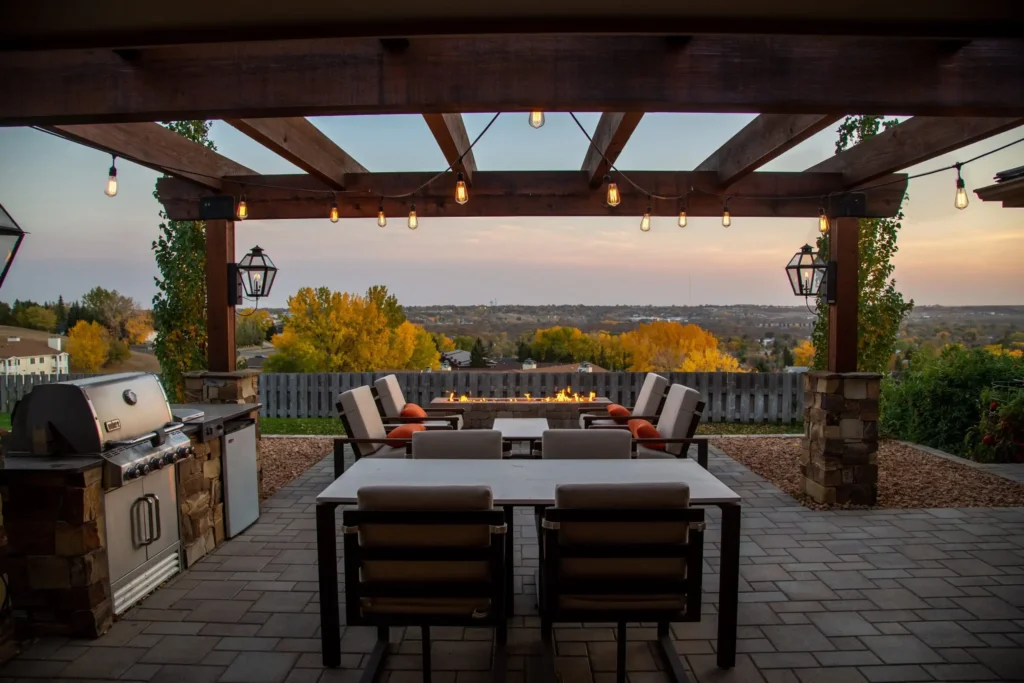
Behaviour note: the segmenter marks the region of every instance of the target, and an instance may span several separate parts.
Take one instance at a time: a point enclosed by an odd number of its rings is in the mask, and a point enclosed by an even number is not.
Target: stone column
[[[182,544],[185,551],[186,566],[191,566],[225,540],[221,450],[221,438],[201,443],[195,437],[192,442],[197,454],[191,459],[179,463],[179,497]],[[230,404],[255,403],[259,401],[258,381],[260,372],[255,369],[229,372],[190,372],[185,374],[185,399],[187,403]],[[262,491],[262,461],[257,449],[258,486]],[[257,440],[260,434],[259,410],[250,412],[249,417],[256,420]]]
[[[877,501],[878,469],[876,459],[878,444],[878,403],[881,375],[873,373],[839,373],[812,371],[805,375],[805,403],[802,469],[804,477],[804,492],[816,502],[831,504],[875,505]]]

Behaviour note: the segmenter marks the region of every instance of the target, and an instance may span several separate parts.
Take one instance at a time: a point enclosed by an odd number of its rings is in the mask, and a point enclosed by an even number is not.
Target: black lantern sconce
[[[833,283],[836,263],[832,261],[826,264],[810,245],[805,244],[792,258],[786,267],[786,270],[794,295],[807,298],[818,295],[823,283],[825,287],[824,295],[828,303],[834,303]]]
[[[243,297],[256,300],[269,296],[278,270],[270,259],[260,247],[256,246],[236,264],[229,264],[229,301],[235,302],[235,306],[243,304]]]
[[[4,208],[0,204],[0,254],[5,258],[0,273],[0,287],[1,287],[17,254],[25,233]]]

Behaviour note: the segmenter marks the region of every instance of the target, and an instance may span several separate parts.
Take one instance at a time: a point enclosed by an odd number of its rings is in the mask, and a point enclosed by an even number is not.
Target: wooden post
[[[228,264],[235,263],[235,237],[234,222],[229,220],[208,220],[206,226],[207,339],[208,370],[216,372],[230,372],[236,370],[235,312],[235,302],[229,300],[228,285]]]
[[[857,371],[858,325],[859,223],[859,218],[830,218],[830,259],[836,261],[835,303],[829,305],[828,371],[843,373]]]

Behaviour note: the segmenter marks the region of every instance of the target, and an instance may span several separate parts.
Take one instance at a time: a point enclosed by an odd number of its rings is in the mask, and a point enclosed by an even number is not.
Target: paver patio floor
[[[808,510],[758,476],[712,448],[711,470],[744,498],[737,667],[726,673],[715,668],[715,617],[718,582],[718,511],[711,508],[706,548],[704,622],[673,626],[677,647],[691,671],[691,680],[789,683],[1024,680],[1024,508],[822,512]],[[313,501],[331,479],[331,461],[322,461],[264,503],[261,521],[149,597],[98,640],[41,639],[0,671],[0,681],[85,679],[101,681],[304,683],[355,682],[376,634],[370,628],[345,628],[342,635],[343,669],[324,670],[321,666]],[[524,509],[516,515],[516,611],[509,630],[510,683],[525,681],[524,669],[540,644],[533,575],[538,559],[532,517]],[[555,628],[557,666],[563,683],[609,683],[614,680],[614,629],[606,624]],[[432,630],[434,678],[438,683],[464,683],[488,680],[490,629],[437,628]],[[654,628],[632,627],[628,656],[630,683],[656,683],[667,680],[649,640],[655,637]],[[394,652],[388,659],[385,683],[419,681],[419,629],[392,629]]]

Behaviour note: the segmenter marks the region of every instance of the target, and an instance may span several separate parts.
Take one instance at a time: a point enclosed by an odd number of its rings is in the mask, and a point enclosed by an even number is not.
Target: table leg
[[[719,668],[731,668],[735,666],[737,639],[737,622],[741,516],[741,505],[735,504],[721,504],[722,515],[720,584],[718,616],[718,650],[717,663]]]
[[[508,616],[514,616],[514,506],[508,505],[503,506],[507,527],[505,537],[506,571],[506,606]]]
[[[338,591],[335,510],[338,504],[332,503],[320,503],[316,505],[317,547],[320,603],[322,660],[325,667],[338,667],[340,663],[340,624]]]

